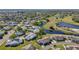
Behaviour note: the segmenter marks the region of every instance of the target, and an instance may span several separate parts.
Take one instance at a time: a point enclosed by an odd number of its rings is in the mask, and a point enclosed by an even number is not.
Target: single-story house
[[[47,45],[51,43],[51,42],[50,38],[46,37],[42,39],[40,39],[36,42],[38,42],[38,44],[43,45]]]
[[[51,38],[53,39],[51,40],[61,41],[65,41],[66,38],[63,36],[56,36]]]
[[[27,40],[30,40],[36,38],[37,35],[35,33],[31,33],[25,36],[26,41]]]
[[[79,43],[79,38],[74,38],[73,37],[72,42]]]
[[[16,26],[17,24],[17,22],[8,22],[8,25],[11,26]]]
[[[79,33],[79,29],[71,29],[72,32],[75,32]]]
[[[16,37],[17,36],[20,36],[24,34],[24,32],[22,31],[19,31],[15,32]]]
[[[14,47],[19,45],[19,43],[18,42],[14,40],[15,41],[13,41],[6,43],[6,47]]]
[[[15,47],[25,42],[21,39],[17,37],[18,38],[16,38],[12,40],[10,39],[9,41],[8,39],[5,46],[8,47]]]
[[[18,43],[23,44],[24,43],[23,39],[22,39],[18,37],[17,37],[13,40],[20,42]]]
[[[24,21],[23,23],[25,27],[30,27],[31,26],[30,21]]]
[[[29,30],[35,33],[40,32],[40,27],[38,26],[32,26],[30,30],[29,28]]]
[[[12,29],[8,26],[6,27],[4,27],[3,30],[8,30]]]
[[[25,24],[23,25],[28,25],[30,23],[27,21],[23,23]]]
[[[27,25],[23,25],[28,28],[32,26],[29,24]]]
[[[79,50],[79,46],[77,45],[69,45],[64,48],[67,50]]]

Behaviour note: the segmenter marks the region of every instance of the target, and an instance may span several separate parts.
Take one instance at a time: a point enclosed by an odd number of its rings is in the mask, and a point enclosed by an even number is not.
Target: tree
[[[15,33],[14,35],[13,33],[10,37],[11,39],[12,37],[12,39],[16,37]]]
[[[79,18],[75,17],[73,18],[72,19],[72,20],[79,23]]]
[[[17,27],[17,31],[19,31],[23,29],[21,27]]]
[[[39,21],[39,20],[35,22],[34,25],[39,26],[42,22],[43,21]]]
[[[50,29],[54,30],[53,26],[51,26]]]

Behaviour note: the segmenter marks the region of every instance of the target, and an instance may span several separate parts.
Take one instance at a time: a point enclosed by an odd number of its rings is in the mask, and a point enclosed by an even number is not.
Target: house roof
[[[65,40],[65,37],[63,36],[56,36],[52,38],[55,40]]]
[[[79,46],[77,45],[70,45],[66,46],[66,49],[69,50],[75,50],[73,49],[78,50],[79,50]]]
[[[9,45],[10,46],[19,45],[19,43],[18,42],[14,40],[14,41],[7,42],[6,45],[6,46]]]
[[[73,38],[72,41],[75,42],[79,42],[79,38]]]
[[[32,39],[36,37],[36,34],[35,33],[31,33],[24,38],[27,40],[28,40]]]
[[[5,30],[9,30],[11,28],[7,26],[7,27],[2,28]]]
[[[18,35],[22,35],[25,34],[21,31],[17,31],[19,32],[15,32],[15,35],[20,36]]]
[[[21,38],[18,37],[13,40],[20,42],[18,43],[20,43],[24,42],[23,41]]]
[[[18,45],[22,43],[23,41],[23,40],[17,37],[18,38],[16,38],[12,40],[8,40],[6,44],[7,45],[13,46],[14,45]]]
[[[17,22],[8,22],[8,25],[12,26],[16,26],[17,24]]]
[[[39,44],[45,45],[45,44],[50,42],[50,40],[47,36],[46,38],[40,39],[37,41]]]
[[[40,27],[36,26],[32,26],[31,29],[28,29],[31,31],[35,33],[35,32],[39,32],[40,30],[39,31]]]

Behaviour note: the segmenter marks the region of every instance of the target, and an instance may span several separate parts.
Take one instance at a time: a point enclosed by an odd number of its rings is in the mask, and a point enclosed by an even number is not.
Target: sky
[[[0,0],[0,9],[74,9],[75,7],[75,9],[79,8],[79,1],[77,0]]]

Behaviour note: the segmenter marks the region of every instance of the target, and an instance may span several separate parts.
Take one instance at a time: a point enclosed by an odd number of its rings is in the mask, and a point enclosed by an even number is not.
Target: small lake
[[[61,27],[65,27],[72,28],[79,29],[79,25],[76,25],[63,22],[59,22],[58,24],[57,22],[57,26]]]
[[[64,32],[56,30],[49,30],[48,29],[44,30],[45,33],[50,34],[64,34]]]
[[[59,30],[50,30],[46,29],[43,31],[47,34],[64,34],[65,36],[65,33]],[[73,34],[71,35],[78,36],[79,36],[79,34]],[[67,35],[68,35],[68,34],[67,33]]]

